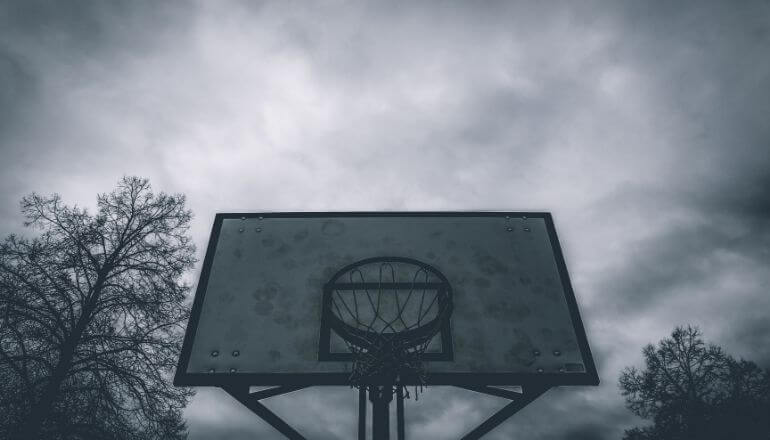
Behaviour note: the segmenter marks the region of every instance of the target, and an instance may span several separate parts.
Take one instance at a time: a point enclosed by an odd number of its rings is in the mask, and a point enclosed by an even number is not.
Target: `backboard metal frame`
[[[598,375],[588,343],[584,327],[551,215],[547,212],[520,212],[496,211],[474,212],[275,212],[253,213],[220,213],[216,215],[201,272],[173,384],[180,386],[231,386],[238,385],[285,386],[348,385],[348,373],[321,373],[317,372],[303,373],[244,373],[222,374],[193,373],[186,371],[201,313],[209,277],[223,220],[227,219],[282,218],[406,217],[516,217],[539,218],[544,220],[564,292],[566,302],[575,332],[578,348],[585,362],[585,371],[567,374],[553,373],[429,373],[426,385],[445,385],[468,386],[537,384],[553,386],[572,385],[597,385],[599,381]]]
[[[306,438],[259,402],[263,399],[288,393],[312,386],[349,386],[349,373],[321,373],[317,372],[297,373],[248,373],[212,374],[188,372],[188,366],[203,307],[206,290],[223,222],[229,219],[384,217],[507,217],[540,218],[544,222],[575,334],[577,346],[584,362],[584,371],[565,373],[502,373],[428,372],[426,385],[446,385],[508,399],[510,403],[461,438],[469,440],[480,438],[554,386],[599,385],[599,378],[588,343],[584,327],[551,215],[547,212],[516,212],[498,211],[476,212],[395,212],[275,212],[253,213],[218,213],[215,218],[193,303],[174,380],[176,386],[211,386],[220,387],[268,423],[287,438],[299,440]],[[453,350],[451,328],[449,324],[441,328],[442,345],[440,353],[426,353],[426,361],[448,361],[452,359]],[[382,383],[360,388],[358,434],[360,440],[365,440],[366,395]],[[319,361],[348,361],[351,356],[341,353],[330,353],[329,345],[319,344]],[[399,440],[404,440],[403,392],[397,392],[397,435]],[[329,326],[322,319],[319,337],[328,336]],[[249,386],[275,386],[270,389],[249,393]],[[521,393],[499,388],[501,386],[521,386]]]

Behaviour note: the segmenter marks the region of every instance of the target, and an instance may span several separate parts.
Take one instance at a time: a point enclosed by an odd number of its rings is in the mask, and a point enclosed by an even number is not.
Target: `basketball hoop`
[[[355,262],[336,273],[325,287],[325,308],[330,328],[344,340],[353,358],[352,370],[349,378],[350,386],[359,387],[375,383],[399,386],[403,377],[416,378],[416,382],[421,385],[425,384],[426,371],[423,362],[423,356],[444,323],[448,321],[453,309],[451,287],[445,277],[439,271],[427,264],[414,259],[399,257],[376,257]]]

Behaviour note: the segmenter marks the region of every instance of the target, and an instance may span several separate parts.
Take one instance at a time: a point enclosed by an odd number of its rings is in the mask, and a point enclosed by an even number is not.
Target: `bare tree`
[[[40,230],[35,238],[8,237],[0,246],[0,372],[9,379],[0,402],[8,409],[5,418],[9,435],[19,439],[33,439],[53,433],[62,438],[117,438],[118,433],[143,433],[145,439],[169,430],[185,435],[179,411],[186,403],[190,393],[173,387],[168,377],[174,366],[188,309],[184,303],[189,287],[182,278],[194,263],[194,247],[188,234],[191,214],[182,195],[153,194],[146,179],[125,176],[112,193],[98,195],[95,215],[84,209],[64,205],[58,195],[44,197],[33,193],[20,202],[27,224]]]
[[[735,438],[767,440],[770,436],[770,422],[763,416],[770,413],[770,376],[755,364],[744,360],[737,361],[725,353],[721,348],[704,342],[699,329],[690,326],[676,328],[670,338],[663,339],[657,346],[649,345],[643,348],[646,369],[626,368],[620,376],[620,386],[625,397],[628,408],[641,417],[652,420],[653,425],[642,428],[635,428],[626,432],[625,438],[629,440],[654,439],[668,440],[709,439],[731,439]]]

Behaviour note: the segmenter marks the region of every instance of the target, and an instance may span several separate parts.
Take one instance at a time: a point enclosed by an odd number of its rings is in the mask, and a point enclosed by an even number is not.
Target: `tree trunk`
[[[32,406],[29,415],[23,423],[16,439],[19,440],[34,440],[38,438],[43,424],[49,417],[55,400],[58,396],[61,386],[71,366],[74,353],[74,345],[68,344],[72,347],[65,348],[55,369],[38,400]]]
[[[97,294],[88,302],[79,319],[70,337],[64,341],[59,359],[55,368],[39,399],[33,403],[29,414],[21,426],[14,440],[38,440],[43,425],[50,416],[54,403],[58,396],[62,384],[71,368],[76,350],[82,336],[90,322],[92,310],[99,292],[95,290]],[[100,289],[103,281],[100,276],[95,287]]]

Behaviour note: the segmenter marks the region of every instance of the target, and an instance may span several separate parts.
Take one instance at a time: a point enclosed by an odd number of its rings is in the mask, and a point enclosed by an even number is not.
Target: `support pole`
[[[398,385],[397,388],[397,440],[405,440],[405,426],[404,403],[404,393],[403,386]]]
[[[366,388],[362,386],[359,390],[359,410],[358,433],[358,440],[366,440],[366,414],[367,410],[366,393]]]
[[[392,386],[371,386],[369,390],[369,397],[372,404],[372,440],[389,440],[389,406],[392,399]]]

